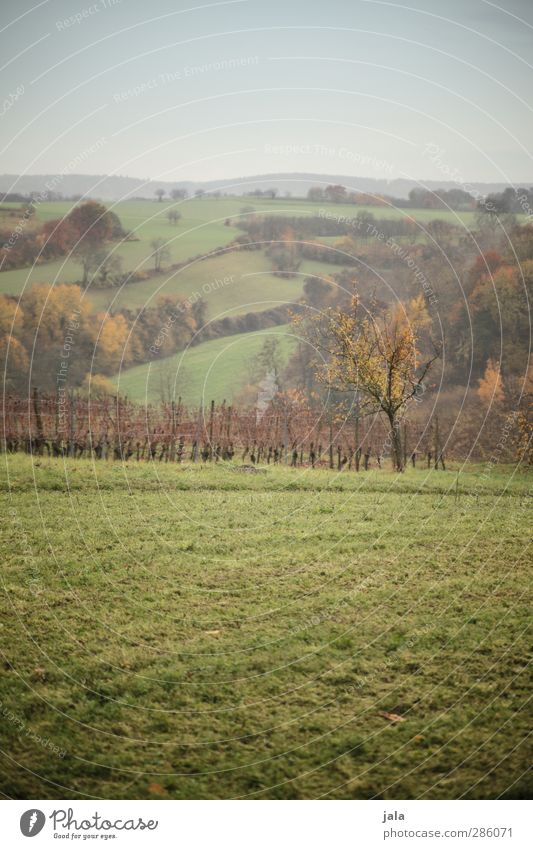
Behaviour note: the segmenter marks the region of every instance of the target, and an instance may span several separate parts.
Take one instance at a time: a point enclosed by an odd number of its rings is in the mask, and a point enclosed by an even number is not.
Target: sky
[[[533,103],[533,3],[529,0],[411,0],[405,3],[381,0],[332,0],[326,3],[279,0],[233,0],[209,3],[192,0],[41,0],[1,0],[0,45],[3,90],[0,111],[0,172],[17,174],[58,173],[117,174],[157,180],[214,180],[277,172],[300,172],[408,179],[533,183]]]

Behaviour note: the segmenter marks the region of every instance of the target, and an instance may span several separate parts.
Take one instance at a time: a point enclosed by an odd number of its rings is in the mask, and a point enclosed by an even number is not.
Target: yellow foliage
[[[505,397],[503,382],[501,376],[499,363],[495,363],[492,359],[488,359],[485,371],[483,378],[479,379],[479,385],[477,391],[477,395],[484,404],[488,405],[503,402]]]
[[[330,312],[327,337],[332,344],[329,352],[331,356],[325,373],[329,383],[345,389],[360,389],[369,395],[373,401],[377,401],[386,414],[395,413],[412,393],[416,382],[417,354],[414,326],[401,308],[379,322],[371,316],[360,317],[361,307],[355,296],[350,311],[336,310]]]
[[[98,333],[95,342],[96,347],[95,356],[96,369],[104,365],[108,371],[111,364],[117,369],[127,364],[126,353],[126,345],[129,334],[129,328],[126,320],[122,314],[113,315],[101,313],[97,317],[99,322]]]
[[[0,336],[20,333],[23,323],[23,311],[19,304],[12,299],[4,296],[0,296]]]
[[[81,387],[81,391],[85,394],[89,394],[94,398],[104,397],[107,395],[117,395],[117,390],[113,383],[105,376],[100,374],[92,374],[88,373],[85,378]]]

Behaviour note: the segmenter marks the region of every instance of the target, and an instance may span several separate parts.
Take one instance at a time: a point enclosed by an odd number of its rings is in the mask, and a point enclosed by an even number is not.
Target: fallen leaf
[[[157,783],[152,783],[148,785],[148,790],[150,794],[155,795],[167,795],[166,789],[161,785]]]
[[[406,721],[405,718],[397,714],[392,713],[384,711],[377,714],[380,716],[392,722],[402,722]]]
[[[203,633],[206,635],[219,635],[221,632],[221,630],[210,630]]]

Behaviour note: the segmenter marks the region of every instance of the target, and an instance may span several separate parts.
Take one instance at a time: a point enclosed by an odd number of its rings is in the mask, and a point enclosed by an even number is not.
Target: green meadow
[[[473,212],[464,212],[400,209],[385,207],[367,207],[345,204],[311,203],[303,200],[285,199],[270,200],[245,197],[189,199],[175,202],[165,201],[123,201],[105,204],[119,216],[125,230],[130,231],[135,240],[121,243],[112,249],[122,258],[124,271],[142,271],[152,266],[150,241],[157,238],[166,238],[171,256],[168,266],[204,254],[226,245],[242,232],[236,226],[225,226],[226,219],[250,214],[241,210],[251,209],[264,214],[299,215],[318,215],[319,210],[327,210],[334,215],[352,218],[362,211],[370,212],[376,217],[400,218],[406,216],[413,217],[421,224],[421,237],[424,225],[436,218],[467,226],[473,221]],[[0,294],[19,294],[26,286],[38,283],[75,282],[81,278],[80,267],[71,258],[38,265],[32,268],[5,271],[0,273]],[[71,210],[73,202],[58,202],[40,203],[37,208],[37,218],[44,221],[62,217]],[[166,216],[170,209],[178,210],[183,216],[176,225],[169,223]],[[98,293],[96,299],[99,303],[111,300],[114,293]],[[232,255],[239,273],[239,253]],[[131,297],[137,303],[140,298],[132,293]],[[3,204],[17,208],[19,204]],[[146,287],[147,296],[153,290]]]
[[[7,455],[2,465],[3,515],[1,721],[2,748],[8,752],[0,776],[0,790],[12,798],[297,798],[455,799],[528,798],[530,678],[528,674],[531,544],[531,479],[510,469],[430,471],[343,473],[270,467],[250,475],[231,465],[90,462]]]
[[[258,331],[229,336],[205,342],[168,357],[128,369],[116,376],[113,382],[121,394],[141,403],[156,403],[165,398],[181,396],[183,403],[187,406],[195,407],[202,401],[206,406],[212,399],[219,403],[225,400],[232,402],[236,393],[247,385],[256,383],[257,379],[264,376],[256,373],[254,361],[267,339],[278,339],[280,343],[278,354],[280,362],[286,362],[296,342],[289,325],[282,325]]]
[[[299,271],[288,278],[281,278],[274,275],[269,261],[261,251],[223,251],[203,261],[196,261],[180,270],[164,272],[146,280],[128,284],[119,289],[89,289],[86,295],[94,311],[116,311],[121,308],[136,309],[154,306],[157,298],[163,295],[194,301],[201,297],[206,302],[208,319],[264,310],[296,300],[301,295],[305,278],[311,274],[326,276],[334,271],[338,271],[339,267],[310,261],[302,262]]]

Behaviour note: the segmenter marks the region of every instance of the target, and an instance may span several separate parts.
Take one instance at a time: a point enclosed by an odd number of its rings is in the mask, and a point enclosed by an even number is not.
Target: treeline
[[[509,187],[502,192],[489,194],[486,198],[482,199],[478,202],[478,208],[482,211],[493,215],[521,214],[529,216],[533,216],[533,187],[516,189]]]
[[[6,376],[5,385],[10,390],[23,390],[30,381],[49,391],[63,381],[74,387],[81,386],[89,373],[107,376],[115,374],[120,368],[147,361],[154,355],[149,348],[156,346],[156,355],[165,356],[187,345],[202,324],[205,307],[202,303],[190,305],[165,296],[160,297],[153,308],[133,312],[125,311],[114,314],[92,312],[90,304],[79,285],[60,284],[54,286],[42,285],[34,286],[21,297],[0,296],[0,367]]]
[[[247,250],[264,250],[272,265],[273,273],[281,277],[287,277],[297,272],[303,259],[347,266],[356,265],[361,252],[355,242],[372,242],[378,235],[381,240],[393,239],[415,241],[420,231],[415,222],[410,218],[388,219],[377,219],[370,212],[359,212],[355,217],[335,216],[325,211],[321,215],[308,217],[286,216],[269,216],[253,215],[235,223],[246,232],[234,241],[235,246]],[[330,238],[338,235],[339,240],[331,245],[318,242],[316,238]],[[446,227],[452,227],[441,222]]]
[[[375,227],[389,235],[401,237],[419,232],[416,222],[408,217],[400,218],[376,218],[372,213],[361,211],[352,217],[336,215],[323,209],[318,216],[250,215],[242,219],[227,220],[247,233],[247,237],[237,237],[236,243],[244,246],[257,244],[257,250],[265,246],[260,243],[291,239],[303,240],[321,237],[342,236],[352,234],[370,234]]]
[[[440,209],[452,209],[461,211],[472,210],[476,208],[476,199],[471,193],[459,188],[430,190],[422,188],[415,188],[410,191],[407,199],[381,194],[348,191],[343,185],[337,184],[324,187],[315,186],[309,189],[307,199],[314,202],[326,201],[332,203],[339,203],[363,206],[389,206],[393,208]]]
[[[274,273],[280,276],[288,276],[298,270],[303,259],[343,266],[361,266],[361,261],[379,267],[390,268],[401,263],[394,250],[401,242],[413,246],[418,242],[420,248],[411,250],[423,256],[431,254],[444,243],[448,254],[453,259],[464,233],[459,227],[441,219],[435,219],[422,227],[413,219],[408,216],[401,218],[377,218],[367,211],[361,211],[354,216],[337,216],[325,210],[319,215],[307,217],[253,215],[234,223],[245,231],[245,235],[237,237],[233,244],[244,250],[264,250],[272,265]],[[325,243],[316,239],[338,237],[336,241]]]
[[[417,266],[431,283],[437,299],[434,313],[442,328],[441,332],[446,344],[447,368],[447,381],[456,383],[463,382],[468,374],[476,378],[482,375],[489,360],[497,362],[505,380],[522,377],[527,369],[530,355],[531,307],[533,296],[533,225],[515,226],[505,230],[477,231],[474,235],[475,245],[469,246],[466,239],[458,251],[445,254],[448,263],[444,263],[436,251],[418,254]]]
[[[113,391],[108,379],[122,369],[171,355],[187,346],[228,335],[249,332],[286,323],[289,319],[289,307],[281,306],[262,311],[227,317],[210,322],[206,318],[207,303],[202,299],[185,301],[169,296],[160,296],[153,307],[132,310],[124,309],[113,314],[105,312],[93,314],[90,302],[80,287],[72,284],[59,284],[54,286],[42,285],[34,286],[20,298],[6,295],[0,296],[0,368],[5,376],[5,388],[10,391],[23,391],[30,381],[48,392],[62,382],[73,388],[88,387],[89,374],[96,375],[99,387]]]
[[[212,339],[238,334],[251,332],[281,325],[287,323],[293,314],[298,313],[302,308],[301,304],[282,305],[261,311],[232,316],[228,316],[204,324],[198,335],[198,341],[202,342]]]

